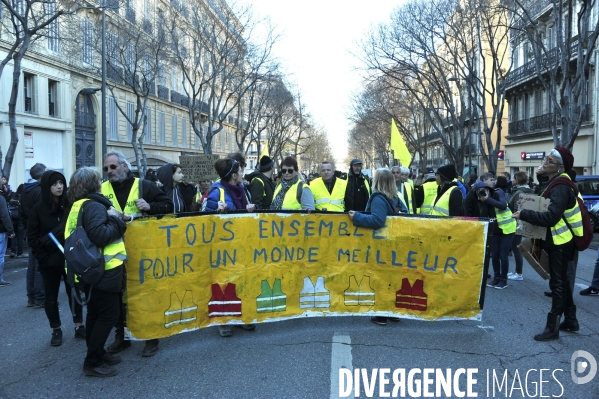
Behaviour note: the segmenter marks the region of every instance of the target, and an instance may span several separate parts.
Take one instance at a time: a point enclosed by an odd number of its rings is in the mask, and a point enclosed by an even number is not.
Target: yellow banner
[[[466,220],[387,217],[387,226],[379,230],[354,227],[346,214],[255,214],[237,215],[209,215],[138,220],[128,225],[125,240],[128,257],[127,269],[128,333],[133,339],[153,339],[221,323],[236,324],[275,321],[298,317],[315,316],[377,315],[429,319],[481,318],[480,300],[488,222]]]

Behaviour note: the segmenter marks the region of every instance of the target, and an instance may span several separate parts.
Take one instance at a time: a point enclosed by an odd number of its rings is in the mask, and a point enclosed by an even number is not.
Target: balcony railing
[[[182,94],[181,99],[181,105],[187,107],[189,106],[190,100],[188,96],[183,96]]]
[[[171,102],[176,103],[174,104],[180,105],[181,103],[181,94],[173,90],[171,90]]]
[[[159,85],[157,86],[158,92],[158,97],[163,99],[168,100],[169,98],[169,89],[166,87]]]
[[[26,97],[25,100],[25,112],[33,112],[32,105],[32,98],[30,97]]]
[[[144,32],[148,34],[148,35],[152,35],[152,27],[153,29],[152,23],[149,19],[145,18],[143,20],[143,28]]]
[[[151,95],[155,95],[155,85],[154,81],[148,81],[144,79],[143,84],[143,91],[146,92]]]
[[[548,113],[546,114],[540,115],[509,123],[508,126],[508,135],[516,135],[526,133],[531,133],[543,131],[549,131],[554,120],[554,113]],[[591,103],[583,106],[582,113],[583,111],[582,122],[589,122],[593,121],[592,107]],[[561,114],[557,114],[555,117],[556,125],[561,126]]]
[[[107,78],[117,83],[122,83],[123,69],[110,63],[107,65],[106,74]]]

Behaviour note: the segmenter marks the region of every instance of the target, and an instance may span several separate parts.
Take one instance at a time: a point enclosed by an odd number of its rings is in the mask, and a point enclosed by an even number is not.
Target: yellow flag
[[[394,158],[400,161],[401,165],[404,166],[409,167],[411,163],[412,158],[410,153],[407,147],[399,133],[398,129],[393,118],[392,117],[391,129],[390,144],[390,148],[394,154]]]
[[[258,161],[264,156],[269,156],[268,145],[268,141],[264,146],[260,155],[258,159]]]

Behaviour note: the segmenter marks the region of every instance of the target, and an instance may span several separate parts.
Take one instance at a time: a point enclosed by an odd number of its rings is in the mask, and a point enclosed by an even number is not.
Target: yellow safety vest
[[[408,212],[411,213],[410,210],[410,209],[405,202],[405,198],[404,200],[402,193],[400,191],[396,191],[397,195],[402,205],[403,204],[406,209],[408,209]]]
[[[302,183],[299,179],[296,183],[291,186],[285,194],[281,208],[283,210],[298,210],[302,209],[301,202],[298,201],[297,194],[298,186]],[[273,200],[280,191],[282,186],[280,182],[275,189],[273,196]],[[310,189],[308,185],[304,184],[302,190],[306,188]]]
[[[120,205],[117,199],[110,181],[103,182],[101,188],[102,194],[112,201],[114,207],[120,212],[122,212],[128,215],[131,215],[137,218],[143,216],[141,210],[136,206],[135,201],[140,199],[140,187],[141,183],[139,178],[135,178],[133,185],[129,193],[126,204],[125,209],[121,209]]]
[[[432,206],[437,194],[437,189],[438,185],[437,185],[436,181],[424,182],[422,186],[424,193],[424,199],[422,204],[420,208],[418,208],[418,213],[423,215],[427,215],[431,214]]]
[[[495,212],[498,225],[501,230],[502,230],[503,234],[511,234],[516,232],[517,224],[516,220],[512,216],[512,212],[508,206],[505,210],[501,210],[495,207]]]
[[[573,239],[572,233],[576,236],[584,236],[583,230],[582,215],[577,201],[575,201],[575,206],[564,211],[563,217],[557,222],[557,224],[551,227],[552,240],[555,245],[561,245],[566,243]],[[570,180],[570,178],[565,172],[558,177],[564,177]],[[572,230],[571,232],[570,229],[564,220],[565,219],[570,226]]]
[[[413,187],[410,183],[410,181],[407,181],[403,183],[407,194],[408,200],[408,202],[406,207],[408,210],[409,215],[414,213],[413,208]]]
[[[450,195],[453,190],[457,188],[456,186],[452,186],[440,197],[438,201],[434,203],[431,210],[430,215],[437,216],[445,216],[450,217],[449,208]]]
[[[365,177],[363,178],[368,194],[369,197],[371,194],[371,188],[369,184],[369,181],[367,177]]]
[[[127,257],[126,251],[123,239],[119,238],[108,245],[102,250],[104,256],[105,270],[113,269],[123,264]],[[81,199],[74,203],[70,211],[66,222],[65,231],[65,239],[68,238],[77,227],[77,223],[80,210],[84,203],[90,199]]]
[[[310,188],[314,196],[315,203],[315,207],[317,210],[321,210],[325,209],[334,212],[344,212],[344,200],[347,183],[347,181],[336,177],[334,188],[330,194],[325,185],[322,178],[317,178],[310,183]]]

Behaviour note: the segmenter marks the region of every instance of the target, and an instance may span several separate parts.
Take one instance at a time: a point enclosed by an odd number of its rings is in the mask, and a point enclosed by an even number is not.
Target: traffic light
[[[503,150],[499,150],[501,151],[498,151],[498,160],[504,160],[504,156],[505,154]]]

